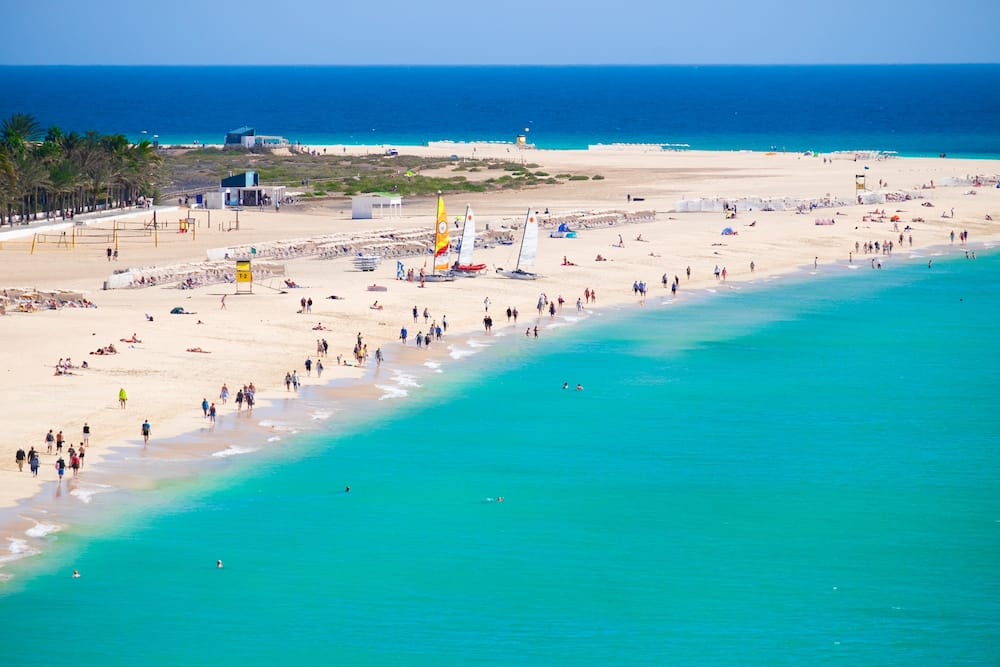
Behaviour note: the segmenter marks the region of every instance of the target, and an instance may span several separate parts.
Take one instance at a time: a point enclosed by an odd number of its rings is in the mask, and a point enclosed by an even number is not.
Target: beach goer
[[[223,569],[223,562],[220,558],[220,560],[217,560],[217,564],[216,565],[217,569]]]
[[[209,403],[207,399],[208,398],[203,398],[203,400],[201,404],[201,406],[203,410],[203,416],[207,418],[208,417]]]
[[[216,419],[217,409],[214,402],[210,404],[208,412],[209,419],[211,423],[215,423]]]
[[[297,375],[297,371],[292,370],[292,375],[292,379],[291,377],[293,389],[297,392],[300,384],[299,379]]]
[[[29,467],[32,473],[32,476],[37,477],[39,466],[40,468],[40,461],[37,453],[32,455],[29,459]]]
[[[61,430],[59,430],[55,437],[56,451],[57,455],[61,453],[63,448],[64,442],[64,436]]]
[[[383,358],[382,352],[381,351],[381,347],[377,348],[375,352],[375,356],[377,364],[377,366],[380,366],[382,362]]]
[[[412,309],[413,322],[417,324],[418,314],[418,309],[416,305],[414,305]]]
[[[81,576],[78,570],[74,569],[73,571],[72,578],[75,579],[79,579]]]
[[[220,307],[220,309],[226,309],[226,296],[228,295],[223,294],[221,298]]]
[[[56,461],[55,466],[60,481],[60,483],[65,473],[66,464],[64,459],[61,457]]]
[[[578,391],[582,391],[583,389],[583,388],[582,384],[577,383],[579,384],[576,386],[576,390]]]
[[[229,390],[226,384],[224,383],[221,388],[219,397],[222,404],[224,405],[227,403],[229,395]]]
[[[49,455],[53,452],[53,448],[55,439],[52,429],[50,429],[44,438],[46,446],[46,451]]]
[[[16,453],[15,457],[15,461],[17,465],[19,472],[22,472],[24,463],[27,457],[27,455],[23,449],[19,447]]]
[[[147,418],[141,425],[141,434],[144,441],[144,445],[147,444],[151,433],[151,426]]]
[[[119,403],[121,408],[125,410],[126,404],[128,399],[126,391],[124,388],[120,388],[118,396]]]
[[[291,390],[291,384],[292,380],[290,372],[286,372],[285,379],[284,377],[284,382],[286,386],[286,391],[290,392]]]
[[[89,444],[89,440],[91,432],[91,428],[87,422],[84,423],[82,431],[83,437],[83,444]]]
[[[564,382],[562,389],[566,390],[569,388],[569,384],[568,382]]]
[[[401,328],[399,337],[403,344],[405,345],[407,340],[408,333],[406,328],[404,327],[402,328]]]

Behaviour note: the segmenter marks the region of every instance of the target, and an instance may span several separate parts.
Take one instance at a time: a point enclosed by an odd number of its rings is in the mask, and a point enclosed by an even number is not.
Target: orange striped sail
[[[435,271],[441,270],[446,272],[449,268],[449,247],[450,243],[448,223],[443,198],[440,194],[438,198],[437,209],[434,260],[433,267]]]

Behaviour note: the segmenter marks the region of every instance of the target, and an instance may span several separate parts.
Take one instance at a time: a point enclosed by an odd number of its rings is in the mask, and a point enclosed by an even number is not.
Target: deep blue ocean
[[[245,125],[304,144],[423,144],[429,141],[509,141],[528,128],[528,140],[541,148],[585,148],[588,144],[620,142],[685,144],[700,150],[889,150],[912,156],[1000,157],[1000,65],[895,66],[404,67],[0,67],[0,119],[16,112],[33,114],[45,127],[60,126],[64,131],[122,133],[135,141],[156,136],[162,144],[222,143],[226,131]]]
[[[548,321],[537,341],[500,322],[493,335],[452,336],[445,341],[460,362],[406,370],[383,365],[376,383],[396,388],[395,408],[345,419],[346,409],[316,395],[305,396],[298,408],[336,414],[325,424],[267,445],[247,436],[238,444],[272,451],[226,458],[215,474],[124,499],[114,493],[97,496],[88,511],[106,520],[50,535],[49,553],[11,568],[15,578],[0,588],[4,665],[299,665],[847,665],[996,665],[1000,654],[1000,354],[1000,255],[980,247],[975,262],[949,246],[928,258],[895,256],[882,271],[832,265],[819,272],[692,295],[673,305],[657,291],[644,307]]]

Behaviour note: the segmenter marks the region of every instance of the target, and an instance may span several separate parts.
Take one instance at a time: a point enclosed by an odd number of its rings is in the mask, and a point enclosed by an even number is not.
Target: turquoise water
[[[486,353],[421,380],[429,388],[388,419],[299,438],[279,460],[244,457],[242,466],[201,486],[174,483],[115,530],[59,533],[53,552],[20,572],[0,595],[5,636],[4,664],[153,665],[203,664],[498,665],[995,665],[1000,655],[1000,424],[995,407],[1000,365],[995,349],[1000,307],[1000,256],[981,253],[979,259],[893,260],[882,272],[829,267],[817,275],[723,292],[681,307],[652,299],[642,312],[598,316],[573,326],[544,329],[540,340],[526,339],[513,329]]]

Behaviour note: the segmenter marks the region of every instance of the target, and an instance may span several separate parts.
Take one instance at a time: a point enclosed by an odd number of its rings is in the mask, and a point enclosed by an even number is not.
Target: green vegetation
[[[221,175],[250,170],[259,172],[261,184],[285,185],[292,190],[302,189],[303,197],[350,196],[367,192],[393,192],[405,196],[425,196],[437,193],[480,192],[522,188],[558,183],[543,172],[531,172],[537,165],[512,163],[494,160],[467,160],[457,163],[449,158],[426,158],[404,155],[390,157],[379,154],[361,156],[296,153],[281,155],[241,150],[202,149],[163,150],[169,193],[174,194],[217,187]],[[490,171],[504,172],[503,176],[470,181],[462,173]]]
[[[589,180],[589,177],[585,175],[570,175],[567,180],[574,181],[584,181]]]
[[[136,203],[140,197],[153,197],[156,193],[160,177],[161,157],[148,141],[131,145],[124,135],[102,135],[91,131],[81,135],[75,132],[65,133],[57,126],[44,131],[35,118],[26,114],[15,114],[0,123],[0,223],[13,224],[16,216],[21,220],[36,219],[47,212],[83,213],[102,207],[123,207]]]

